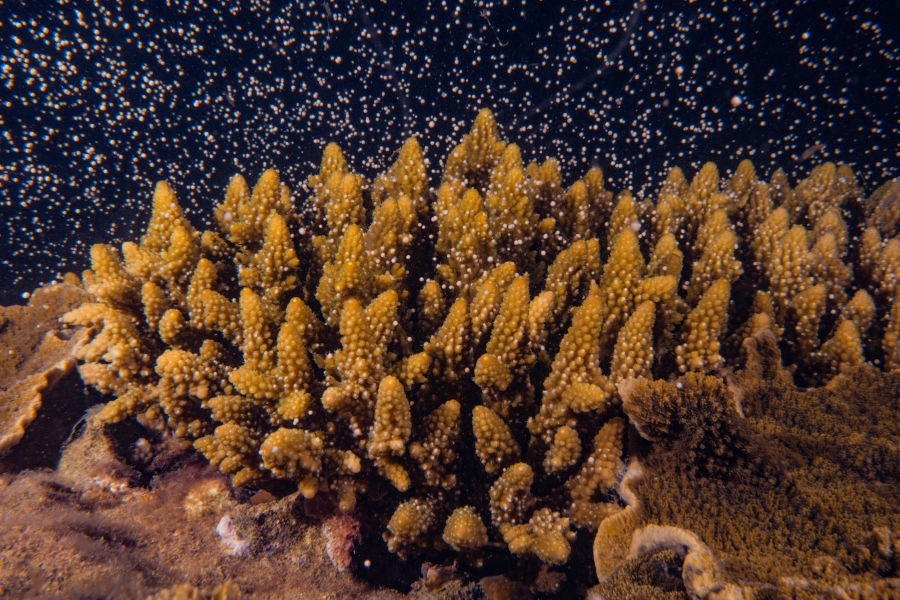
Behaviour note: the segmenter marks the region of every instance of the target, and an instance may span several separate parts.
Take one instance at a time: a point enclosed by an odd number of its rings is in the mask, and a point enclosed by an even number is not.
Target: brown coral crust
[[[74,369],[76,364],[76,348],[87,340],[87,331],[82,329],[63,332],[57,323],[58,317],[87,300],[88,296],[80,287],[64,283],[36,289],[26,306],[12,306],[0,307],[0,377],[0,456],[6,454],[20,441],[40,410],[45,391]]]
[[[633,381],[621,387],[624,409],[642,436],[655,442],[640,459],[642,473],[629,483],[638,517],[629,530],[635,531],[630,556],[667,547],[688,549],[703,542],[711,551],[701,572],[723,590],[744,594],[773,593],[776,598],[854,597],[863,590],[888,597],[900,588],[898,541],[900,530],[900,373],[883,374],[868,366],[849,371],[822,388],[804,391],[795,388],[781,368],[773,334],[766,330],[747,340],[748,367],[733,378],[730,390],[721,379],[689,375],[674,382]],[[657,539],[642,550],[638,538],[645,524],[660,524],[683,533],[643,533],[643,539]],[[610,529],[602,525],[594,552],[608,545],[604,537]],[[691,591],[686,562],[685,583]]]

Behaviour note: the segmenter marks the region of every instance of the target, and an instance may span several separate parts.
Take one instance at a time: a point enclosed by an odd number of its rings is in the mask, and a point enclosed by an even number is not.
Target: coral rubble
[[[818,385],[867,363],[892,367],[900,362],[900,304],[894,301],[900,276],[900,249],[894,213],[877,200],[875,218],[848,166],[823,163],[793,189],[779,170],[767,184],[746,160],[727,179],[708,163],[690,181],[676,167],[651,202],[608,190],[599,167],[566,187],[556,160],[525,163],[519,146],[501,140],[491,112],[483,109],[462,141],[446,157],[439,186],[431,190],[421,149],[414,137],[403,144],[393,165],[370,182],[352,171],[336,143],[326,146],[319,171],[308,179],[301,214],[294,194],[274,171],[266,171],[252,188],[238,174],[214,211],[216,230],[198,231],[185,217],[169,184],[157,183],[147,233],[137,242],[91,248],[91,267],[81,278],[93,299],[64,316],[69,323],[92,328],[95,337],[80,350],[84,381],[115,397],[94,418],[104,424],[134,417],[195,447],[238,486],[260,485],[275,478],[293,481],[306,498],[327,493],[344,512],[371,497],[392,506],[381,517],[389,550],[404,556],[445,544],[465,554],[496,544],[555,566],[568,561],[577,532],[589,534],[612,518],[626,526],[637,518],[619,503],[614,489],[624,467],[625,430],[619,388],[636,377],[662,380],[684,374],[690,385],[712,385],[709,403],[725,396],[702,376],[744,361],[745,340],[763,330],[773,332],[797,383]],[[680,430],[681,407],[662,392],[657,404],[632,403],[628,413],[646,437],[664,438]],[[730,420],[732,407],[715,405],[696,418]],[[722,440],[712,451],[738,452]],[[708,468],[725,468],[725,454]]]

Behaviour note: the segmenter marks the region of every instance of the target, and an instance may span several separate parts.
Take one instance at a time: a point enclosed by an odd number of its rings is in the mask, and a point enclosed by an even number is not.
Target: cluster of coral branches
[[[888,369],[900,365],[900,300],[894,301],[900,268],[896,180],[864,200],[848,166],[823,163],[794,188],[780,169],[765,183],[746,160],[726,179],[709,163],[689,181],[676,167],[649,202],[608,190],[598,167],[565,188],[557,160],[524,164],[519,147],[501,140],[491,112],[482,110],[470,131],[447,156],[438,187],[430,187],[420,146],[413,137],[402,146],[394,164],[371,182],[351,171],[337,144],[327,145],[319,172],[307,181],[302,204],[274,171],[266,171],[251,190],[242,176],[234,176],[214,213],[217,230],[199,232],[186,220],[169,184],[157,183],[149,226],[138,243],[93,246],[83,285],[96,299],[65,315],[67,322],[92,327],[96,335],[81,349],[83,379],[114,398],[96,417],[110,423],[130,418],[167,431],[197,449],[240,487],[275,479],[295,481],[303,495],[329,494],[343,511],[352,511],[361,496],[394,503],[384,518],[387,546],[401,556],[435,544],[469,554],[503,542],[512,553],[565,564],[576,532],[590,532],[623,509],[612,489],[622,471],[624,419],[617,385],[630,378],[666,379],[686,373],[707,374],[742,362],[742,340],[771,329],[796,381],[816,384],[867,361]]]

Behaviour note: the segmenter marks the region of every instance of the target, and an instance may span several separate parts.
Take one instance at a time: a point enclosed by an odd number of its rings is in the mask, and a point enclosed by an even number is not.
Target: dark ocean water
[[[122,6],[116,2],[16,2],[0,4],[0,301],[21,301],[22,293],[64,271],[85,269],[88,245],[136,238],[145,224],[153,182],[168,178],[198,224],[209,216],[229,177],[239,171],[253,181],[265,167],[276,167],[303,202],[302,182],[315,168],[325,142],[338,140],[356,170],[370,177],[387,164],[405,137],[418,135],[435,172],[481,106],[493,108],[506,139],[521,143],[525,160],[552,155],[561,158],[567,183],[593,164],[602,165],[615,189],[630,187],[648,196],[669,167],[680,164],[691,175],[705,160],[715,160],[724,174],[748,156],[765,177],[777,165],[800,177],[819,159],[852,163],[867,190],[900,173],[900,88],[899,2],[895,0],[830,1],[528,2],[267,2],[167,1]],[[813,161],[799,160],[812,149]]]

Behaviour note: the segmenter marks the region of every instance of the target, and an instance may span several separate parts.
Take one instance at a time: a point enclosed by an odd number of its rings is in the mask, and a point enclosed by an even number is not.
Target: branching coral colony
[[[653,202],[639,202],[627,191],[611,194],[598,167],[564,188],[556,160],[524,165],[518,146],[501,141],[491,111],[481,110],[471,130],[447,157],[438,190],[429,189],[421,149],[413,137],[403,145],[393,166],[370,182],[351,171],[336,143],[326,147],[319,172],[309,178],[308,216],[297,215],[291,192],[274,171],[265,171],[251,191],[243,177],[234,176],[214,214],[217,230],[199,232],[186,220],[168,184],[157,183],[149,226],[138,243],[94,246],[82,283],[96,299],[65,315],[66,322],[93,327],[96,335],[81,351],[83,379],[114,398],[96,417],[110,423],[132,417],[172,433],[197,449],[240,487],[275,478],[295,481],[305,498],[328,492],[346,512],[368,491],[393,501],[384,536],[390,550],[401,555],[438,543],[469,554],[502,540],[513,553],[560,565],[568,560],[574,534],[595,531],[600,521],[621,509],[611,491],[622,466],[624,426],[615,384],[629,377],[669,378],[686,372],[707,373],[741,361],[741,340],[765,328],[775,332],[796,382],[817,383],[867,360],[892,368],[900,365],[900,301],[895,292],[900,273],[896,179],[864,201],[848,166],[823,163],[793,189],[780,169],[765,183],[746,159],[727,180],[709,163],[689,182],[679,168],[672,169]]]

